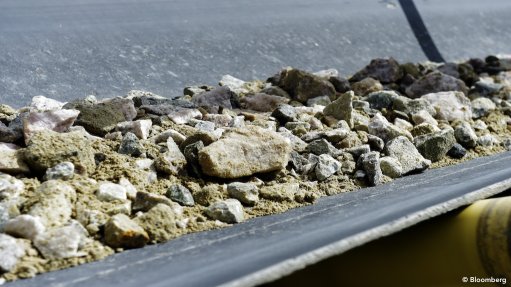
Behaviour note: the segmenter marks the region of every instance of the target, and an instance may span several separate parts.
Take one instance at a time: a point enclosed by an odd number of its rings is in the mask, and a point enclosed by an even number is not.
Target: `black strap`
[[[444,62],[444,59],[440,53],[423,21],[421,16],[415,5],[413,0],[399,0],[400,5],[415,36],[419,43],[424,53],[429,60],[435,62]]]

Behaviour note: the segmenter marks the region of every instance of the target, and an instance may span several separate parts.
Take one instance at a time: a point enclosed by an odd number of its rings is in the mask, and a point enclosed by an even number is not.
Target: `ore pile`
[[[0,270],[3,280],[14,280],[103,258],[115,252],[170,240],[184,234],[238,223],[252,217],[279,212],[312,202],[318,197],[381,184],[402,176],[511,148],[511,59],[489,56],[485,60],[473,59],[463,63],[400,63],[393,59],[376,59],[349,79],[343,78],[333,69],[311,73],[287,67],[266,81],[246,82],[228,75],[221,78],[219,86],[192,86],[184,89],[184,95],[171,99],[142,91],[132,91],[123,97],[99,100],[92,96],[66,103],[39,96],[34,97],[30,105],[17,110],[0,104]]]

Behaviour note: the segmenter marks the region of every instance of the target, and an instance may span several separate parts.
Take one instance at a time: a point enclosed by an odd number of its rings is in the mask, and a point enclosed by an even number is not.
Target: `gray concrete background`
[[[328,68],[337,68],[345,76],[361,68],[373,58],[393,56],[400,61],[420,61],[425,59],[396,1],[360,0],[258,0],[147,0],[143,1],[125,0],[2,0],[0,4],[0,102],[19,107],[28,103],[34,95],[43,95],[64,101],[92,94],[102,97],[120,96],[132,89],[148,90],[168,97],[179,95],[184,86],[195,84],[216,84],[222,75],[229,74],[247,80],[258,78],[265,79],[284,66],[293,66],[313,71]],[[493,0],[490,5],[478,0],[429,0],[418,2],[419,10],[424,12],[426,23],[447,59],[458,59],[474,55],[482,56],[488,53],[505,52],[510,45],[509,17],[504,17],[511,13],[511,2],[506,0]]]

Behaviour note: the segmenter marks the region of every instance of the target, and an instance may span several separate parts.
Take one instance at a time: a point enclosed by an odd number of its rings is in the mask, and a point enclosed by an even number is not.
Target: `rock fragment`
[[[468,89],[464,82],[454,77],[444,74],[440,72],[433,72],[424,76],[416,81],[406,89],[406,93],[409,97],[413,98],[417,98],[430,93],[448,92],[457,91],[462,93],[466,95],[468,93]]]
[[[413,144],[407,137],[399,136],[394,139],[390,141],[386,144],[385,150],[387,155],[395,158],[401,164],[402,170],[403,175],[412,172],[417,172],[422,171],[426,169],[431,165],[431,161],[424,158]]]
[[[461,122],[455,127],[454,131],[454,135],[456,139],[456,141],[466,148],[472,148],[476,146],[478,137],[477,136],[475,132],[468,122]]]
[[[160,172],[171,175],[178,175],[186,167],[187,161],[185,156],[180,150],[176,143],[171,138],[167,138],[167,146],[168,150],[158,156],[155,160],[155,168]]]
[[[193,197],[189,189],[179,184],[173,184],[175,185],[170,186],[166,194],[170,199],[182,205],[187,206],[194,206],[195,204]]]
[[[332,98],[335,96],[335,87],[327,80],[318,76],[296,69],[288,68],[281,71],[280,74],[273,78],[273,84],[288,92],[291,97],[303,103],[306,103],[308,99],[316,97],[325,96]]]
[[[136,121],[121,122],[116,125],[116,130],[121,131],[123,135],[124,134],[128,132],[130,132],[134,134],[140,139],[147,139],[152,125],[152,121],[150,120],[138,120]]]
[[[8,235],[0,233],[0,273],[8,272],[12,270],[17,264],[19,260],[25,253],[25,249],[21,243],[20,243],[14,238]]]
[[[10,174],[14,174],[27,173],[29,172],[29,168],[23,159],[23,155],[21,150],[19,146],[13,144],[7,143],[0,143],[0,172],[4,172]]]
[[[461,92],[440,92],[436,93],[432,93],[422,96],[423,99],[425,99],[433,106],[437,113],[436,118],[440,120],[452,121],[457,120],[470,120],[472,117],[472,113],[470,100]]]
[[[26,214],[22,214],[12,219],[11,219],[5,223],[3,231],[8,234],[14,236],[28,239],[33,240],[39,235],[45,232],[46,229],[42,221],[39,217]]]
[[[80,111],[76,110],[71,110],[63,109],[61,110],[55,110],[43,112],[31,112],[24,120],[23,124],[24,128],[23,129],[24,133],[25,143],[28,143],[32,135],[37,132],[47,130],[51,130],[57,132],[64,132],[68,130],[73,124],[79,115]]]
[[[371,60],[370,64],[365,67],[354,75],[350,80],[356,82],[364,79],[365,78],[370,77],[379,81],[384,84],[391,83],[398,81],[403,76],[403,72],[400,67],[398,62],[394,58],[382,59],[380,58]]]
[[[475,99],[471,101],[472,111],[472,118],[477,119],[487,115],[492,111],[496,109],[496,106],[494,102],[490,99],[482,97],[480,97]]]
[[[102,201],[108,201],[106,202],[115,201],[126,201],[127,199],[127,192],[125,187],[119,184],[117,184],[110,182],[103,182],[99,184],[99,188],[96,194],[97,198]]]
[[[464,147],[457,143],[456,142],[448,152],[447,155],[448,155],[453,158],[457,159],[461,159],[462,158],[466,155],[467,151]]]
[[[413,138],[411,134],[406,130],[398,127],[388,122],[388,120],[380,114],[378,113],[370,120],[368,128],[369,133],[380,138],[385,142],[386,142],[400,136],[404,136],[411,140]]]
[[[149,211],[134,219],[135,222],[143,228],[147,233],[150,239],[150,241],[154,243],[167,241],[177,236],[178,228],[176,224],[176,220],[178,216],[175,212],[174,209],[164,204],[157,204],[149,210]]]
[[[120,145],[118,151],[118,153],[132,156],[137,157],[141,155],[146,151],[139,141],[137,136],[131,132],[127,132],[123,137]]]
[[[221,139],[203,148],[199,153],[199,162],[203,172],[208,175],[223,178],[237,178],[254,174],[274,171],[282,169],[286,166],[291,148],[289,141],[278,134],[258,127],[248,127],[245,129],[233,129],[226,132]]]
[[[127,216],[123,214],[116,214],[109,219],[105,225],[105,242],[110,246],[116,248],[120,247],[127,248],[137,248],[145,246],[148,241],[149,241],[149,237],[145,230]]]
[[[456,142],[454,135],[454,131],[451,129],[447,129],[435,133],[423,135],[415,138],[414,143],[418,150],[425,158],[430,160],[434,162],[438,161],[443,158]]]
[[[37,190],[38,201],[30,207],[28,214],[34,216],[40,217],[44,225],[48,228],[61,226],[65,224],[71,219],[73,208],[73,203],[76,199],[76,193],[73,187],[66,183],[54,180],[50,180],[41,184]]]
[[[387,156],[380,158],[380,167],[383,174],[389,177],[394,178],[398,178],[402,176],[403,172],[401,165],[397,159],[393,157]]]
[[[224,108],[231,109],[239,106],[238,97],[230,88],[226,86],[222,86],[206,92],[195,95],[192,98],[192,102],[198,106],[205,108],[208,112],[213,113],[218,113],[220,108]]]
[[[353,91],[349,91],[341,95],[333,102],[325,107],[323,111],[324,115],[328,116],[332,116],[339,120],[343,120],[347,122],[349,127],[352,128],[354,123],[353,122],[353,118],[352,114],[353,108],[352,102],[354,95]]]
[[[228,199],[216,202],[210,205],[206,211],[206,213],[210,218],[221,221],[227,223],[239,223],[245,220],[244,214],[243,207],[240,202],[236,199]]]
[[[72,179],[74,175],[74,164],[71,162],[63,162],[58,164],[53,167],[47,169],[44,178],[46,180],[57,180],[55,179],[67,180]]]
[[[57,259],[84,256],[85,254],[79,251],[80,246],[83,244],[86,237],[84,228],[78,223],[79,226],[72,225],[51,229],[35,238],[34,243],[35,246],[43,256],[46,259]]]
[[[382,184],[382,172],[380,167],[379,154],[378,152],[371,152],[361,155],[360,159],[363,168],[366,174],[368,181],[371,186],[374,186]]]
[[[338,161],[328,154],[321,154],[318,158],[318,162],[316,163],[315,170],[315,174],[317,179],[321,181],[325,180],[327,179],[341,170],[342,164]]]
[[[251,183],[234,182],[227,185],[227,190],[230,196],[238,200],[242,203],[251,206],[255,204],[259,201],[259,192],[258,188],[255,184]]]

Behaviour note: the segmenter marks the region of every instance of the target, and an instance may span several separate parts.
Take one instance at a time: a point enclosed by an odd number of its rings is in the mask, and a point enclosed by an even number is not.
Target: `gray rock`
[[[341,170],[342,166],[342,164],[333,158],[333,157],[328,154],[322,154],[318,156],[318,161],[315,167],[315,174],[317,179],[321,181],[325,180],[327,179]]]
[[[253,95],[248,95],[242,98],[240,101],[243,108],[255,111],[266,112],[270,112],[276,109],[280,105],[284,104],[288,104],[290,100],[289,98],[261,93],[258,93]]]
[[[356,73],[349,81],[359,81],[365,78],[370,77],[379,81],[382,83],[386,84],[395,82],[402,78],[403,72],[400,67],[398,62],[392,58],[385,59],[379,58],[371,60],[370,64],[365,67],[361,70]]]
[[[492,146],[498,144],[499,142],[494,136],[490,134],[485,134],[487,135],[480,136],[477,141],[477,144],[481,146]]]
[[[471,104],[469,99],[461,92],[439,92],[437,93],[432,93],[422,96],[422,98],[427,100],[436,110],[436,119],[444,120],[448,121],[461,120],[470,120],[472,117]]]
[[[288,140],[277,133],[254,126],[251,126],[244,129],[232,129],[224,133],[221,139],[202,149],[199,153],[199,162],[203,172],[208,175],[223,178],[237,178],[254,174],[275,171],[283,169],[287,164],[291,150],[291,146]]]
[[[229,87],[230,90],[237,94],[242,95],[252,92],[248,83],[240,79],[234,77],[230,75],[224,75],[219,82],[220,87],[221,86],[225,86]]]
[[[388,122],[388,120],[380,114],[378,113],[371,119],[368,126],[368,130],[369,134],[371,134],[380,138],[385,142],[386,142],[400,136],[404,136],[411,140],[413,137],[408,131],[398,127]]]
[[[302,156],[298,153],[294,151],[290,152],[289,165],[293,169],[300,174],[304,175],[310,173],[313,169],[315,167],[315,163],[311,163],[308,159]]]
[[[387,156],[380,158],[380,167],[383,174],[391,178],[398,178],[402,176],[403,172],[401,165],[397,159],[393,157]]]
[[[202,113],[197,109],[189,109],[183,108],[168,113],[167,115],[170,120],[176,124],[180,125],[185,124],[189,122],[194,119],[201,119],[202,117]]]
[[[364,99],[369,103],[371,108],[374,109],[380,110],[385,109],[389,110],[392,107],[394,99],[395,98],[399,96],[396,92],[392,91],[378,91],[376,92],[371,93]]]
[[[261,187],[260,192],[260,197],[270,200],[280,202],[292,202],[295,200],[295,196],[299,193],[300,187],[298,183],[293,183],[289,182],[287,183],[277,184],[266,186]]]
[[[307,146],[307,143],[298,137],[294,135],[288,130],[284,128],[280,128],[278,133],[282,136],[290,141],[293,150],[300,152],[306,151],[305,150]]]
[[[414,143],[418,150],[425,158],[430,160],[433,162],[439,161],[443,158],[456,142],[454,135],[454,131],[451,129],[446,129],[439,132],[434,133],[420,136],[414,139]]]
[[[370,145],[371,149],[378,151],[382,151],[384,148],[385,144],[383,140],[377,136],[371,134],[367,134],[368,144]]]
[[[144,147],[141,145],[136,135],[130,132],[127,132],[123,137],[120,145],[118,151],[119,153],[137,157],[143,154],[145,151]]]
[[[272,112],[271,116],[278,120],[281,124],[285,124],[286,122],[295,121],[297,116],[297,114],[294,107],[286,104],[283,104],[278,107]]]
[[[66,180],[72,179],[74,175],[74,164],[71,162],[62,162],[46,170],[46,172],[44,178],[46,180],[53,180],[57,179]]]
[[[185,168],[187,163],[186,158],[180,150],[176,143],[171,138],[167,138],[167,143],[168,151],[160,154],[158,156],[155,160],[155,168],[160,172],[171,175],[178,175]],[[186,141],[182,143],[183,145]]]
[[[360,159],[363,168],[366,174],[368,181],[371,186],[374,186],[382,184],[382,172],[380,166],[379,156],[380,156],[378,152],[369,152],[361,155]]]
[[[131,99],[114,98],[100,103],[93,104],[84,100],[66,104],[63,108],[70,109],[75,109],[81,111],[75,123],[84,127],[91,134],[103,136],[115,128],[116,124],[120,122],[133,120],[136,116],[137,112]]]
[[[211,90],[215,88],[211,86],[188,86],[184,88],[183,93],[184,95],[193,97],[195,95],[203,93]]]
[[[416,81],[406,89],[406,93],[409,97],[413,98],[417,98],[430,93],[434,93],[452,91],[458,91],[464,93],[465,95],[468,93],[468,89],[463,81],[451,76],[444,74],[440,72],[433,72],[424,76]]]
[[[145,230],[127,216],[123,214],[117,214],[112,216],[105,225],[105,242],[110,246],[116,248],[120,247],[127,248],[137,248],[145,246],[148,241],[149,241],[149,237]]]
[[[278,96],[286,98],[291,99],[291,97],[286,91],[281,88],[277,86],[269,86],[259,91],[262,93]]]
[[[430,113],[425,110],[421,110],[417,112],[411,114],[414,124],[417,125],[424,123],[428,123],[437,127],[438,123],[433,117]]]
[[[492,111],[496,109],[496,107],[495,103],[491,100],[487,98],[481,97],[475,99],[471,101],[472,109],[472,118],[477,119],[487,115]]]
[[[196,142],[188,145],[184,148],[183,154],[185,157],[188,167],[189,172],[193,175],[198,176],[202,175],[201,169],[199,164],[198,155],[200,151],[204,148],[204,144],[201,140]]]
[[[328,154],[332,156],[336,156],[341,152],[326,140],[324,139],[320,139],[312,142],[307,145],[306,151],[312,153],[316,155]]]
[[[345,127],[341,128],[336,128],[332,130],[329,130],[323,133],[323,136],[329,141],[335,143],[341,141],[347,137],[350,131],[349,128],[343,128]]]
[[[460,159],[464,157],[466,155],[467,151],[464,147],[457,143],[455,143],[450,150],[449,150],[447,154],[451,157],[456,159]]]
[[[251,206],[255,205],[259,200],[259,192],[258,188],[255,184],[251,183],[234,182],[227,185],[227,190],[230,196],[238,200],[242,203]]]
[[[0,273],[8,272],[12,270],[17,265],[18,261],[21,257],[25,255],[25,249],[23,245],[14,238],[8,235],[0,233]]]
[[[78,222],[79,227],[75,225],[69,225],[62,227],[51,229],[35,238],[34,243],[35,246],[45,259],[56,259],[78,257],[86,255],[85,253],[79,252],[79,248],[84,242],[88,234]]]
[[[226,86],[222,86],[206,92],[195,95],[192,98],[192,102],[198,106],[203,108],[212,113],[218,113],[220,108],[225,108],[230,109],[234,108],[239,107],[238,96],[233,92]]]
[[[474,88],[479,94],[480,95],[484,97],[490,97],[498,93],[503,87],[504,89],[504,85],[499,83],[494,83],[483,81],[479,80],[481,81],[477,81],[474,85]]]
[[[343,120],[347,122],[350,128],[352,128],[354,123],[353,122],[353,118],[352,113],[353,109],[352,102],[354,95],[353,91],[349,91],[339,96],[340,97],[324,108],[323,113],[326,116],[331,116],[339,120]]]
[[[22,133],[18,132],[15,131],[4,124],[5,123],[0,122],[0,142],[7,143],[11,143],[15,142],[20,139],[23,135]]]
[[[182,185],[178,184],[173,184],[175,185],[170,186],[168,190],[167,191],[166,196],[172,200],[182,205],[187,206],[194,206],[195,202],[191,193],[190,190]]]
[[[454,130],[454,135],[458,143],[462,145],[467,148],[472,148],[476,146],[477,142],[477,135],[468,122],[462,122],[456,126]]]
[[[433,116],[436,116],[436,112],[435,107],[431,105],[429,101],[424,98],[420,98],[412,99],[402,96],[393,97],[392,109],[395,111],[399,111],[404,113],[408,115],[411,115],[418,112],[422,110],[426,110],[430,114]]]
[[[355,159],[366,153],[368,153],[371,151],[369,145],[365,144],[366,145],[362,145],[349,148],[342,150],[349,153],[353,155]]]
[[[511,151],[511,138],[505,138],[502,142],[502,146],[508,151]]]
[[[408,138],[401,136],[387,142],[385,149],[386,154],[397,159],[401,166],[403,175],[407,174],[411,172],[415,172],[422,171],[426,169],[431,165],[431,161],[424,158],[413,144]]]
[[[329,80],[335,88],[336,92],[340,93],[344,93],[350,90],[351,90],[350,84],[349,80],[348,80],[345,78],[337,76],[338,77],[330,77]]]
[[[241,222],[245,220],[243,208],[242,204],[236,199],[227,199],[225,200],[216,202],[212,204],[207,208],[206,213],[209,217],[215,220],[219,220],[226,223],[237,223]]]
[[[273,84],[280,87],[287,92],[294,99],[304,103],[311,98],[323,96],[327,96],[331,98],[334,98],[336,92],[334,87],[328,80],[306,72],[296,69],[288,68],[281,71],[279,75],[271,79]]]
[[[154,142],[158,144],[158,143],[165,142],[167,141],[169,137],[173,139],[176,144],[181,144],[186,138],[184,135],[179,132],[172,129],[167,129],[159,134],[155,137],[154,138]]]
[[[108,202],[115,201],[126,201],[127,199],[127,192],[125,187],[121,185],[110,182],[103,182],[99,184],[99,188],[97,192],[96,191],[96,196],[99,200]]]
[[[4,232],[13,236],[19,237],[27,239],[33,240],[39,235],[45,232],[46,229],[42,221],[39,217],[26,214],[23,214],[7,221],[4,225]]]

